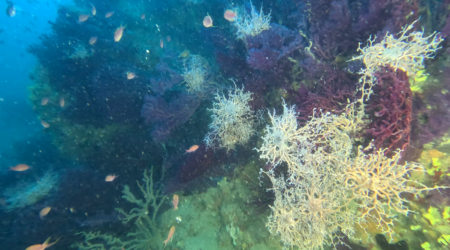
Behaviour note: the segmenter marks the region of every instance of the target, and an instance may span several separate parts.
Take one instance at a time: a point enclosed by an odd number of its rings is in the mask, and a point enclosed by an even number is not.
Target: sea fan
[[[6,198],[7,205],[5,209],[9,212],[18,209],[34,204],[49,195],[49,194],[58,183],[59,179],[59,174],[50,171],[44,174],[40,179],[35,182],[29,183],[19,183],[18,185],[9,188],[4,191],[3,194]]]

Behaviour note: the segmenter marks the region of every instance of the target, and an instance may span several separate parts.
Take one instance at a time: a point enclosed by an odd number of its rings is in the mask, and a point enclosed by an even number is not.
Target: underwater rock
[[[204,145],[200,145],[196,152],[191,154],[187,154],[180,167],[177,175],[177,179],[182,183],[185,183],[191,181],[200,176],[204,173],[211,167],[220,163],[221,159],[217,156],[222,153],[223,154],[222,150],[218,150],[217,155],[213,149],[209,149]]]
[[[379,247],[383,250],[409,250],[408,244],[403,240],[396,243],[390,244],[387,240],[385,236],[381,234],[377,234],[375,237],[376,242]]]
[[[175,224],[177,228],[172,242],[173,246],[182,249],[219,249],[223,250],[244,249],[256,249],[261,250],[278,249],[282,249],[282,245],[277,237],[271,237],[265,226],[266,220],[266,216],[255,216],[257,207],[248,204],[247,202],[255,198],[254,193],[246,181],[239,179],[231,179],[225,178],[216,182],[217,187],[211,187],[203,192],[187,195],[183,195],[179,194],[179,203],[178,210],[169,209],[161,215],[161,224],[164,225],[164,230],[169,231],[170,226]],[[181,221],[176,222],[174,218],[180,218]]]
[[[206,145],[201,144],[197,150],[193,153],[185,154],[168,163],[168,168],[173,168],[177,169],[176,176],[168,182],[165,189],[165,193],[171,193],[184,188],[188,183],[203,175],[212,168],[221,166],[227,161],[227,157],[226,150],[222,149],[213,150],[211,149],[207,149]]]
[[[423,145],[437,139],[442,138],[448,131],[450,124],[450,92],[442,90],[450,88],[450,81],[448,77],[450,77],[449,68],[444,68],[443,80],[439,82],[443,85],[441,86],[431,86],[425,90],[420,95],[416,95],[414,101],[414,115],[420,122],[420,144]]]

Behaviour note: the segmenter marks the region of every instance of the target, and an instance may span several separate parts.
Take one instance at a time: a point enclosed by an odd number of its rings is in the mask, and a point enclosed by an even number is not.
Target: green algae
[[[164,225],[164,230],[168,232],[171,226],[175,224],[176,230],[172,245],[186,249],[277,249],[282,248],[278,238],[270,235],[269,231],[265,228],[266,219],[269,214],[268,209],[261,214],[257,206],[250,204],[255,197],[255,192],[249,189],[252,185],[243,179],[228,180],[225,178],[217,183],[217,187],[211,187],[204,193],[195,194],[187,196],[179,195],[179,201],[178,210],[170,210],[165,212],[161,217],[161,224]]]

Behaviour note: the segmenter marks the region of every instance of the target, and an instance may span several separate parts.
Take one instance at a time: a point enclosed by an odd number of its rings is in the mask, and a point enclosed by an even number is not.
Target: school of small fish
[[[52,243],[50,243],[50,237],[43,243],[30,246],[25,250],[43,250],[52,246],[57,243],[59,239]],[[81,23],[88,21],[90,17],[96,16],[97,12],[95,5],[91,4],[91,14],[80,14],[77,19]],[[124,26],[120,25],[114,32],[114,41],[119,42],[122,38],[126,25]],[[10,17],[14,17],[16,14],[16,7],[11,2],[7,1],[8,5],[5,13]],[[13,167],[10,167],[9,171],[22,172],[30,169],[30,166],[23,164],[19,164]],[[226,10],[224,14],[225,19],[231,22],[235,21],[237,16],[235,11],[230,10]],[[208,13],[203,20],[203,26],[207,28],[213,27],[213,19]],[[172,239],[175,232],[175,226],[171,226],[167,239],[163,242],[165,248]],[[49,214],[52,208],[48,206],[39,211],[39,216],[42,220]],[[174,211],[178,210],[179,198],[178,194],[174,194],[172,202]],[[114,174],[105,176],[105,182],[113,182],[118,176]],[[199,147],[198,145],[194,145],[187,149],[185,153],[194,153]],[[125,76],[129,80],[133,79],[137,77],[134,72],[128,71]],[[190,51],[186,50],[180,53],[178,57],[183,58],[189,57]],[[45,106],[49,103],[50,99],[48,96],[41,99],[41,105]],[[93,36],[88,41],[90,45],[94,45],[97,41],[97,37]],[[49,128],[51,124],[41,119],[41,125],[45,128]],[[104,14],[104,18],[111,18],[115,11],[110,11]],[[59,100],[59,105],[62,109],[65,105],[65,100],[62,96]],[[164,49],[164,42],[162,38],[160,40],[160,47]],[[145,20],[146,16],[143,12],[140,17],[141,20]],[[170,43],[171,37],[166,35],[166,41]],[[181,217],[179,216],[175,218],[179,224],[181,221]],[[156,23],[157,30],[160,31],[159,27]],[[69,210],[72,211],[73,207]]]
[[[47,122],[43,120],[40,120],[41,124],[44,128],[49,128],[50,126],[51,125]]]
[[[126,27],[125,25],[125,27],[121,25],[119,28],[117,28],[114,34],[114,40],[115,42],[119,42],[121,40],[123,33],[123,32]]]
[[[44,106],[48,104],[49,98],[48,97],[44,97],[43,99],[42,97],[41,104],[43,106]]]
[[[89,40],[89,44],[92,45],[94,45],[97,41],[97,37],[91,37]]]
[[[42,219],[51,211],[51,207],[46,207],[42,209],[39,214],[41,219]]]
[[[30,167],[28,165],[24,164],[19,164],[14,167],[10,167],[10,170],[14,171],[18,171],[20,172],[28,170]]]
[[[65,101],[64,98],[60,98],[59,104],[62,109],[65,105]]]
[[[111,12],[107,12],[105,15],[105,18],[109,18],[115,13],[112,11]]]
[[[52,243],[49,243],[51,238],[50,236],[43,244],[39,244],[33,245],[25,249],[28,250],[43,250],[55,244],[59,241],[59,239]]]
[[[117,176],[113,174],[114,175],[107,175],[105,179],[106,182],[111,182],[115,180],[118,176]]]
[[[173,201],[172,202],[174,206],[174,209],[172,210],[176,210],[178,209],[178,205],[179,199],[178,195],[175,194],[173,197]]]
[[[94,17],[96,14],[96,9],[94,5],[90,4],[92,7],[91,12]]]
[[[186,149],[186,153],[191,153],[196,151],[199,147],[198,145],[195,145],[191,146],[187,151]]]
[[[231,10],[226,10],[224,14],[224,18],[227,20],[231,22],[235,21],[236,17],[237,17],[236,12],[235,12]]]
[[[168,237],[164,242],[165,245],[164,248],[166,247],[168,242],[171,241],[172,238],[174,234],[175,230],[175,226],[172,226],[169,232]]]
[[[14,17],[16,14],[16,7],[11,2],[7,1],[8,7],[7,5],[6,14],[10,17]]]
[[[203,22],[204,27],[209,28],[209,27],[213,27],[213,21],[211,17],[210,15],[209,17],[209,13],[208,15],[204,17]]]
[[[137,77],[135,73],[133,72],[129,72],[125,73],[127,74],[127,79],[130,80],[131,80]]]
[[[90,16],[86,14],[83,14],[79,15],[79,20],[80,22],[84,22],[88,20]]]

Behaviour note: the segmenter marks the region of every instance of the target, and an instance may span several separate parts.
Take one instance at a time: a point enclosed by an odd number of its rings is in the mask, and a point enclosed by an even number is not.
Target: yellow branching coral
[[[282,176],[277,176],[274,171],[265,172],[272,181],[275,195],[275,201],[272,207],[272,213],[266,225],[271,233],[280,235],[286,249],[297,246],[301,249],[323,249],[324,244],[331,245],[337,244],[340,240],[334,241],[335,235],[340,232],[347,234],[351,239],[353,235],[353,224],[357,218],[354,210],[350,208],[351,197],[344,184],[345,178],[341,174],[343,165],[335,158],[347,156],[329,154],[328,149],[322,148],[308,147],[303,150],[308,151],[302,159],[302,167],[296,166],[296,169],[291,169],[286,179]]]
[[[261,33],[261,32],[270,28],[271,13],[265,15],[261,7],[259,14],[256,10],[253,4],[250,2],[251,9],[249,14],[245,9],[246,8],[242,6],[241,11],[238,11],[236,19],[233,24],[236,29],[237,39],[244,39],[248,36],[255,36]]]
[[[391,34],[386,34],[385,38],[379,43],[373,44],[376,38],[368,40],[368,46],[361,48],[361,43],[358,49],[362,54],[359,56],[353,58],[352,60],[362,59],[367,69],[372,73],[378,70],[381,65],[388,65],[395,69],[400,69],[406,72],[411,76],[415,75],[419,71],[424,69],[424,61],[429,58],[433,58],[436,51],[440,48],[439,45],[443,40],[436,32],[427,37],[423,37],[423,31],[417,31],[409,33],[413,28],[417,20],[406,27],[398,34],[400,38],[396,38]]]
[[[265,134],[262,138],[264,142],[262,146],[258,149],[256,149],[260,154],[260,158],[265,159],[274,166],[276,166],[282,162],[286,162],[290,166],[294,166],[298,165],[300,160],[299,155],[300,155],[299,148],[300,134],[298,131],[298,127],[295,109],[295,105],[289,108],[283,101],[283,109],[284,111],[282,115],[277,116],[275,110],[272,115],[270,112],[268,114],[270,118],[272,125],[268,125],[265,130]]]
[[[389,34],[378,44],[373,44],[374,40],[369,40],[369,45],[358,50],[363,53],[352,60],[362,59],[367,68],[361,70],[361,97],[354,103],[349,103],[342,115],[314,114],[304,126],[299,128],[294,107],[288,107],[283,102],[284,112],[281,116],[269,113],[272,124],[267,126],[261,147],[257,150],[261,157],[275,167],[284,161],[287,165],[287,173],[279,173],[273,169],[261,172],[269,176],[273,185],[272,190],[275,194],[275,200],[267,226],[271,233],[280,235],[286,249],[297,246],[301,249],[323,249],[324,244],[332,245],[337,243],[332,239],[340,230],[350,238],[354,238],[353,223],[358,223],[363,227],[370,220],[376,224],[381,231],[390,235],[394,233],[392,226],[398,215],[408,214],[407,200],[401,196],[404,192],[416,195],[423,191],[439,188],[435,187],[430,188],[419,182],[408,179],[413,171],[425,172],[423,166],[415,163],[399,164],[401,156],[398,150],[391,158],[385,157],[383,149],[368,155],[359,147],[356,154],[352,153],[355,136],[362,126],[365,114],[364,103],[370,96],[374,82],[373,75],[382,65],[388,65],[396,69],[402,69],[412,76],[424,67],[424,60],[433,56],[442,40],[436,33],[424,38],[422,32],[411,32],[414,23],[400,31],[398,39]]]
[[[332,239],[340,230],[350,238],[354,238],[353,223],[360,223],[362,227],[369,220],[375,222],[381,231],[393,236],[392,224],[399,214],[406,214],[410,211],[406,205],[407,200],[401,196],[402,192],[416,195],[423,191],[439,188],[435,187],[430,188],[419,182],[408,179],[412,171],[424,171],[422,166],[416,163],[400,164],[400,152],[396,152],[392,158],[385,157],[382,149],[373,154],[365,154],[360,148],[356,155],[352,157],[352,135],[360,118],[354,108],[354,104],[349,104],[346,111],[339,116],[324,114],[312,117],[303,127],[297,128],[293,109],[283,104],[285,112],[282,117],[270,114],[273,124],[266,129],[263,146],[258,150],[262,157],[275,165],[286,161],[289,170],[282,176],[272,169],[264,173],[269,176],[273,185],[272,190],[275,194],[275,200],[267,226],[271,233],[280,235],[286,249],[297,245],[301,249],[323,249],[323,245],[332,245],[337,243]],[[283,147],[276,144],[274,138],[278,133],[284,135],[284,140],[291,143],[283,148],[293,153],[282,153],[278,149]]]
[[[399,151],[394,154],[392,158],[385,157],[384,150],[379,150],[374,153],[368,155],[364,153],[360,149],[356,157],[352,159],[345,159],[341,164],[346,165],[345,178],[345,187],[352,191],[352,196],[359,205],[361,209],[358,215],[358,223],[364,222],[368,219],[373,220],[378,226],[379,230],[390,235],[394,232],[392,229],[394,217],[399,214],[403,214],[407,215],[410,211],[406,204],[409,201],[400,195],[403,193],[409,193],[417,196],[422,191],[435,189],[439,187],[430,188],[417,181],[409,179],[412,172],[416,171],[425,172],[424,166],[414,163],[398,164],[401,156]]]
[[[341,231],[352,237],[353,233],[352,225],[356,219],[353,210],[347,205],[352,201],[344,184],[345,178],[340,173],[345,171],[340,159],[349,158],[352,146],[350,137],[343,132],[351,123],[343,121],[347,114],[336,116],[328,114],[314,115],[306,125],[298,129],[294,107],[288,107],[283,103],[284,113],[280,116],[269,114],[273,124],[267,127],[263,145],[259,150],[262,157],[275,166],[283,162],[287,163],[288,171],[286,178],[282,176],[277,176],[273,169],[265,172],[271,180],[276,198],[272,210],[267,226],[271,233],[280,235],[285,247],[290,248],[297,245],[301,249],[323,249],[324,244],[335,244],[339,241],[333,241],[334,235]]]
[[[353,107],[353,105],[349,105],[347,112],[339,116],[320,113],[318,117],[315,112],[310,121],[303,126],[299,128],[296,117],[295,106],[289,107],[283,102],[283,115],[276,115],[275,111],[269,114],[271,124],[266,127],[262,146],[257,150],[260,154],[260,158],[266,159],[269,164],[276,166],[284,161],[289,167],[289,171],[293,172],[300,171],[308,172],[309,170],[305,169],[301,159],[305,158],[309,149],[317,147],[328,148],[333,148],[333,150],[338,151],[345,157],[349,156],[351,150],[352,144],[351,138],[348,134],[354,133],[358,124]]]
[[[212,131],[207,134],[204,140],[209,148],[213,148],[217,147],[221,148],[232,149],[239,144],[245,144],[255,132],[255,115],[249,104],[252,99],[250,92],[244,92],[244,88],[238,88],[236,87],[228,92],[228,98],[224,95],[217,93],[215,97],[216,100],[213,104],[213,108],[209,110],[212,112],[212,123],[208,126]]]
[[[353,225],[355,218],[355,213],[347,207],[346,201],[347,191],[343,184],[343,178],[335,175],[331,172],[325,169],[332,166],[323,163],[319,158],[321,154],[317,154],[316,156],[306,160],[308,167],[314,168],[313,174],[302,176],[292,175],[284,182],[284,178],[276,177],[273,173],[267,173],[271,179],[274,185],[273,189],[276,199],[273,206],[271,206],[272,214],[268,220],[267,227],[271,233],[280,235],[281,239],[284,244],[285,248],[291,248],[297,245],[301,249],[323,249],[324,244],[332,245],[338,243],[338,241],[333,241],[335,234],[341,231],[352,237],[353,233]]]
[[[167,197],[161,194],[161,190],[154,187],[153,172],[153,166],[149,172],[145,170],[142,184],[136,181],[144,199],[140,199],[131,192],[129,187],[125,185],[122,198],[137,206],[128,212],[119,208],[115,208],[121,215],[121,219],[123,223],[129,224],[133,222],[135,230],[129,233],[124,237],[118,237],[100,232],[79,232],[85,238],[84,242],[73,243],[72,247],[81,250],[119,250],[123,249],[146,250],[160,249],[162,238],[160,238],[160,226],[157,221],[156,217],[160,208]],[[161,179],[165,178],[163,173]]]
[[[207,69],[205,60],[201,56],[197,55],[192,55],[185,59],[184,62],[183,74],[182,75],[186,83],[186,87],[189,93],[193,93],[201,91],[205,86],[207,79],[208,75],[208,71]]]
[[[425,38],[422,31],[418,31],[410,32],[417,21],[403,28],[396,39],[392,34],[387,33],[383,40],[379,43],[373,44],[376,39],[369,39],[367,47],[361,48],[360,42],[358,50],[362,54],[350,60],[363,60],[365,67],[358,72],[362,75],[361,82],[364,84],[362,88],[365,92],[364,98],[368,99],[370,95],[372,86],[374,82],[373,76],[375,72],[379,70],[381,66],[390,66],[396,70],[400,69],[404,71],[410,76],[414,77],[419,71],[424,69],[424,61],[429,58],[433,58],[435,53],[440,48],[439,44],[444,40],[435,32]]]

